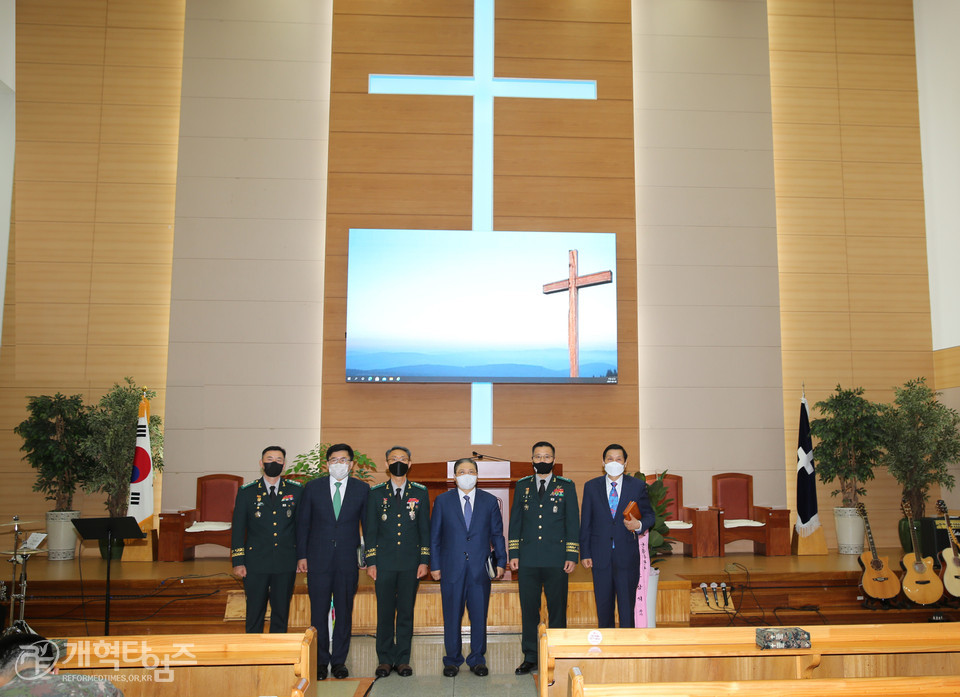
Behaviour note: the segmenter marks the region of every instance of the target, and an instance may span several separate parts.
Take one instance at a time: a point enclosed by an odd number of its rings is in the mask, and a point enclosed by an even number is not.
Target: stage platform
[[[817,623],[841,624],[915,622],[941,619],[952,622],[960,618],[960,605],[955,599],[922,608],[901,598],[885,606],[867,603],[859,586],[861,571],[856,556],[844,555],[764,557],[740,552],[720,558],[667,557],[660,565],[657,626],[791,625]],[[114,562],[111,572],[111,634],[244,632],[242,583],[231,575],[227,557],[183,562]],[[53,635],[102,635],[106,562],[86,554],[80,561],[51,562],[38,557],[30,561],[26,619],[36,630]],[[521,629],[516,581],[508,579],[493,584],[488,625],[490,633],[515,633]],[[590,627],[596,624],[590,572],[579,565],[569,581],[568,620],[569,627]],[[417,634],[443,634],[439,582],[421,582],[414,621]],[[373,583],[362,571],[354,614],[354,633],[374,634],[376,605]],[[291,611],[291,632],[308,626],[310,615],[304,575],[299,575]],[[711,590],[706,602],[699,583],[727,583],[727,604],[718,588],[716,601]],[[892,560],[901,558],[900,550],[880,550]],[[4,603],[4,626],[9,620],[9,609]]]

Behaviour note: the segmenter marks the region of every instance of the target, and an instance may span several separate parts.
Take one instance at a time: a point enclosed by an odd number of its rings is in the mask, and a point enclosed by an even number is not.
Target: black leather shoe
[[[487,676],[489,672],[486,664],[481,663],[471,667],[470,669],[473,673],[479,677]]]
[[[399,664],[395,666],[395,669],[401,677],[409,677],[413,675],[412,667],[408,664]]]
[[[458,666],[453,666],[447,665],[449,666],[444,666],[443,671],[443,675],[446,677],[454,677],[458,674],[459,670]]]
[[[325,665],[317,667],[317,676],[318,680],[326,680],[328,676],[328,667]]]
[[[378,678],[386,677],[390,674],[391,670],[391,665],[383,663],[378,665],[375,671],[375,676]]]
[[[529,674],[532,670],[537,668],[536,663],[524,660],[515,670],[515,675],[520,675]]]
[[[339,679],[344,679],[349,676],[349,672],[347,668],[344,664],[337,664],[332,666],[332,674],[334,678]]]

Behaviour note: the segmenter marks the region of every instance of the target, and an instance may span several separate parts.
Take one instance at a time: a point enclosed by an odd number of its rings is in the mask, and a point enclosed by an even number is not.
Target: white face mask
[[[477,475],[471,474],[461,474],[456,477],[457,484],[460,489],[464,491],[469,491],[476,487]]]
[[[349,463],[334,463],[329,465],[329,470],[330,476],[337,480],[342,480],[347,477],[349,470]]]
[[[614,461],[604,463],[604,469],[607,475],[613,478],[618,477],[624,473],[625,465],[622,463]]]

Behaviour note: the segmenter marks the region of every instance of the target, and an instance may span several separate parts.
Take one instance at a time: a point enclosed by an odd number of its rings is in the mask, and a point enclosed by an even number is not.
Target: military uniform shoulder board
[[[518,480],[517,483],[523,482],[527,480],[531,480],[533,479],[533,475],[528,475]]]
[[[563,476],[560,475],[556,475],[558,481],[560,481],[568,483],[572,483],[572,480]]]
[[[387,483],[386,482],[382,482],[378,484],[377,484],[370,488],[373,490],[385,487]]]
[[[298,487],[303,487],[302,483],[296,480],[292,479],[284,479],[284,482],[287,484]]]
[[[259,479],[255,479],[242,485],[240,489],[246,489],[252,486],[255,486],[259,481]]]
[[[426,491],[427,487],[426,486],[416,482],[410,482],[411,487],[417,488]]]

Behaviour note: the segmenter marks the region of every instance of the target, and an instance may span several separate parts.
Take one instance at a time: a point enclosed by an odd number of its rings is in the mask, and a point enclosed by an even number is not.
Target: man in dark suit
[[[407,479],[412,457],[410,450],[402,446],[393,446],[386,453],[387,468],[390,475],[389,479],[371,488],[366,513],[365,535],[367,574],[374,580],[377,603],[376,647],[378,660],[375,677],[386,677],[393,669],[404,678],[414,673],[410,665],[415,603],[420,578],[427,576],[430,557],[430,502],[427,487]]]
[[[281,446],[269,446],[262,451],[260,465],[264,476],[240,486],[236,497],[232,522],[231,555],[234,574],[243,579],[246,601],[246,616],[245,627],[247,633],[262,633],[268,599],[271,607],[270,633],[287,633],[289,609],[295,583],[297,566],[296,547],[296,512],[304,488],[296,481],[282,479],[286,452]]]
[[[317,629],[317,676],[321,681],[327,677],[327,665],[332,663],[332,675],[338,679],[348,678],[349,672],[345,664],[350,646],[353,604],[359,578],[358,561],[361,527],[364,523],[370,485],[349,476],[354,467],[354,451],[349,445],[341,443],[329,446],[327,453],[328,475],[309,482],[305,488],[297,514],[297,572],[306,572],[311,606],[311,625]],[[335,617],[331,651],[327,620],[332,597]]]
[[[542,440],[532,447],[532,462],[535,474],[521,479],[516,484],[509,525],[509,543],[510,567],[517,575],[522,624],[521,645],[523,660],[514,672],[518,675],[526,674],[538,667],[538,627],[540,615],[541,593],[546,597],[549,628],[566,628],[568,576],[575,569],[579,556],[579,508],[575,485],[570,479],[553,474],[555,451],[551,443]]]
[[[471,627],[471,650],[465,661],[476,676],[487,676],[488,670],[485,661],[487,616],[491,585],[485,563],[492,548],[495,555],[495,579],[502,578],[507,562],[503,533],[502,516],[498,499],[492,494],[477,489],[477,464],[472,459],[464,458],[454,463],[457,488],[437,495],[431,520],[431,576],[441,584],[445,650],[443,676],[456,677],[464,660],[462,653],[461,623],[465,605],[468,613]]]
[[[648,497],[646,484],[642,479],[623,475],[628,454],[621,444],[611,444],[606,447],[602,456],[605,475],[590,480],[584,485],[580,535],[580,547],[583,566],[592,570],[599,628],[614,627],[614,603],[616,603],[621,628],[634,627],[634,613],[640,566],[638,536],[647,532],[655,523],[655,514]],[[624,518],[623,513],[630,502],[637,502],[641,518]]]

